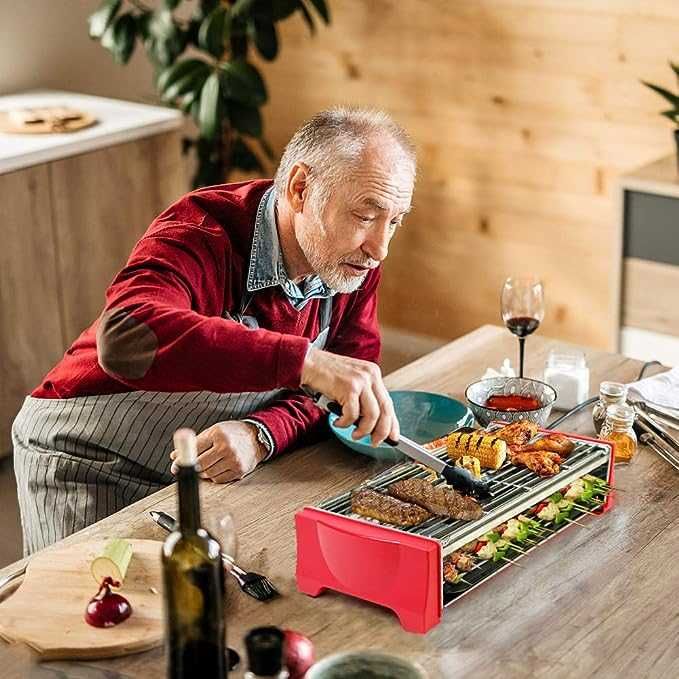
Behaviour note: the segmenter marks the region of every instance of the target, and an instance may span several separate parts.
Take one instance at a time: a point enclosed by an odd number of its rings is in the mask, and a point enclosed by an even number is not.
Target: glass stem
[[[525,342],[525,338],[519,338],[519,352],[520,356],[519,367],[519,377],[523,378],[524,374],[524,356]]]

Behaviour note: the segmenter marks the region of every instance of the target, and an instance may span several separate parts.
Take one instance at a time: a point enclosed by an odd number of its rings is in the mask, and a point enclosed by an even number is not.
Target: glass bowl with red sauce
[[[470,384],[466,389],[465,396],[477,422],[483,427],[494,421],[509,423],[524,419],[534,422],[541,426],[545,426],[557,396],[556,390],[550,385],[542,381],[527,378],[499,376],[483,379]]]

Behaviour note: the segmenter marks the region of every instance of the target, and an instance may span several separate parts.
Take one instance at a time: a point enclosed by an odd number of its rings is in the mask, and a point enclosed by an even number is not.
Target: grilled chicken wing
[[[510,459],[513,465],[521,465],[526,467],[540,476],[552,476],[558,474],[560,470],[559,463],[562,461],[557,454],[544,451],[538,452],[518,452],[510,455]]]
[[[525,420],[520,420],[511,424],[505,426],[498,430],[492,432],[492,436],[504,440],[509,446],[516,447],[526,445],[530,439],[534,437],[538,432],[539,426],[532,422]]]
[[[564,458],[572,452],[575,447],[575,443],[566,436],[558,433],[548,434],[529,444],[515,448],[519,452],[546,451],[553,452]]]

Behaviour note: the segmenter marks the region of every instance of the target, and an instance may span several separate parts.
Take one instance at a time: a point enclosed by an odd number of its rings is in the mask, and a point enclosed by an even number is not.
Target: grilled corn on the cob
[[[450,434],[447,439],[447,453],[451,459],[456,460],[461,457],[470,455],[478,459],[482,468],[497,469],[505,462],[507,454],[507,446],[506,442],[490,435],[461,432]]]
[[[481,468],[479,459],[476,457],[468,455],[464,455],[456,460],[456,466],[458,466],[468,470],[476,479],[481,479]]]

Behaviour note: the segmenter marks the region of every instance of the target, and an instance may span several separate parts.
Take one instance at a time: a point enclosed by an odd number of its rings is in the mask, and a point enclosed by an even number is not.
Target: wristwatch
[[[275,451],[275,445],[271,434],[266,426],[257,420],[245,418],[241,421],[254,425],[257,431],[257,439],[264,447],[267,453],[263,461],[269,459]]]

